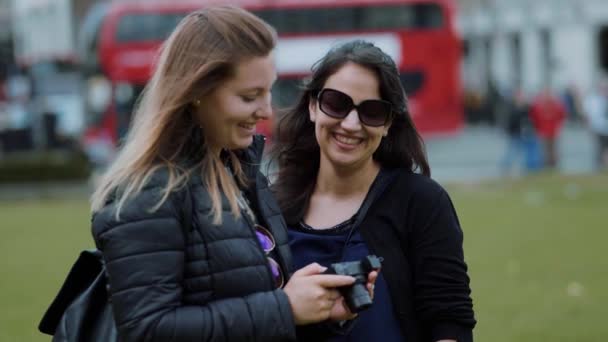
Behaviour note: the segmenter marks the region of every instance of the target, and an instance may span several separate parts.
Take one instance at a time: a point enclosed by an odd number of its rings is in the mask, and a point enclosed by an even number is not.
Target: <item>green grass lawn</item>
[[[54,297],[73,263],[82,249],[90,248],[94,246],[90,231],[90,222],[87,198],[80,200],[56,200],[13,202],[0,202],[0,224],[2,235],[0,242],[1,277],[0,284],[1,307],[0,312],[0,341],[50,341],[49,337],[38,332],[37,325],[46,308]]]
[[[602,341],[608,334],[608,326],[603,320],[608,304],[608,259],[605,246],[608,239],[608,175],[589,177],[566,178],[553,175],[545,175],[514,182],[503,182],[483,185],[455,186],[449,187],[465,233],[465,253],[470,269],[475,310],[478,322],[475,334],[478,341],[506,342],[543,341]]]
[[[570,177],[543,175],[516,181],[448,186],[465,232],[465,252],[471,275],[474,302],[478,324],[475,331],[476,341],[506,342],[571,341],[601,341],[608,333],[608,325],[602,322],[608,305],[608,258],[603,253],[603,246],[608,240],[608,175],[588,177]],[[1,279],[0,341],[49,341],[48,337],[37,332],[37,323],[61,284],[69,268],[81,249],[93,247],[90,231],[87,200],[54,200],[13,202],[0,202],[0,225],[3,233],[0,241]]]

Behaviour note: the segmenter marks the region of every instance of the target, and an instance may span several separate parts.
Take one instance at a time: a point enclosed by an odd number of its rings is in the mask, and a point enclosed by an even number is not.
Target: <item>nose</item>
[[[341,122],[341,127],[347,130],[353,131],[361,129],[361,124],[357,110],[354,107],[349,113]]]
[[[263,99],[259,109],[255,112],[256,117],[262,120],[269,119],[273,112],[272,107],[272,100],[271,95],[269,92]]]

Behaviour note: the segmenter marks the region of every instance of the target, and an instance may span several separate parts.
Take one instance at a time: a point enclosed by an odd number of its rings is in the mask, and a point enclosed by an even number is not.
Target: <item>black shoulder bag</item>
[[[97,250],[86,250],[81,253],[69,272],[67,277],[57,295],[45,313],[38,326],[39,331],[53,336],[52,342],[101,341],[107,342],[118,341],[118,334],[113,316],[111,303],[108,294],[108,287],[105,267],[101,252]],[[185,237],[192,226],[192,200],[189,189],[187,187],[183,210],[183,224]]]
[[[66,279],[59,292],[44,315],[39,325],[39,331],[53,336],[52,341],[118,341],[117,332],[107,292],[107,281],[101,252],[96,250],[88,251],[84,250],[80,255],[72,267]]]

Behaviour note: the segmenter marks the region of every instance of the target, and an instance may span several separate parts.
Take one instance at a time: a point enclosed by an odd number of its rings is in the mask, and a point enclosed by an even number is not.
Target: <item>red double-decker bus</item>
[[[453,0],[240,0],[229,2],[248,9],[274,26],[279,34],[276,59],[279,78],[272,92],[276,106],[290,105],[295,99],[298,81],[310,73],[311,66],[327,52],[330,47],[341,41],[356,39],[364,39],[375,43],[394,59],[399,69],[402,82],[410,100],[410,106],[415,123],[423,135],[457,132],[463,123],[463,110],[461,100],[460,69],[461,54],[460,39],[455,28],[455,9]],[[149,0],[145,1],[114,1],[97,12],[97,30],[91,29],[88,48],[91,75],[90,102],[96,104],[91,112],[92,121],[87,137],[93,139],[100,134],[110,138],[114,144],[126,132],[135,100],[147,82],[160,44],[187,13],[211,4],[223,4],[227,1],[207,0],[170,1]],[[266,136],[271,134],[271,122],[259,128]]]

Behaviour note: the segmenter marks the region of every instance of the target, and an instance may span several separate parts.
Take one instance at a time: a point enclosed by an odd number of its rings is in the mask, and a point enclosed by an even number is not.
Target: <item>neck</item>
[[[324,162],[322,157],[316,183],[314,193],[319,194],[331,194],[340,197],[363,193],[367,193],[370,187],[380,170],[380,165],[375,161],[371,160],[363,165],[354,167],[342,168],[332,165],[328,162]]]

